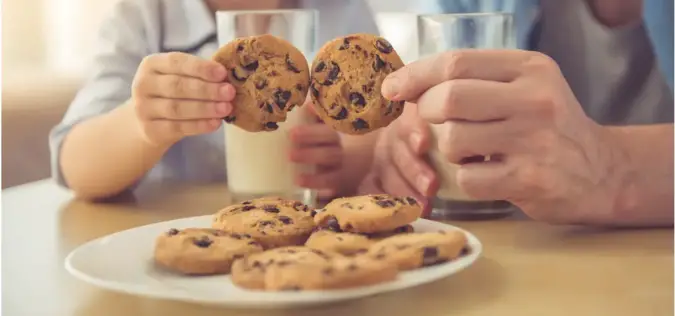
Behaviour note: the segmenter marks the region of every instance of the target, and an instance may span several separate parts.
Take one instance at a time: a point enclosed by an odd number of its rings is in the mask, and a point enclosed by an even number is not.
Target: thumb
[[[389,100],[396,101],[404,100],[410,102],[414,102],[428,89],[444,81],[445,77],[443,71],[444,67],[440,58],[443,55],[434,55],[411,63],[388,75],[383,82],[381,90],[383,96]]]

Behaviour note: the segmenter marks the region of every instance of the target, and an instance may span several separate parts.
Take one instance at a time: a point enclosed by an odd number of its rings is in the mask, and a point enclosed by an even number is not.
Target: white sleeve
[[[120,105],[130,97],[132,81],[138,66],[143,58],[151,53],[146,36],[147,32],[144,20],[145,13],[137,1],[121,1],[115,5],[111,15],[103,22],[99,30],[97,48],[91,65],[88,69],[88,77],[84,85],[73,100],[61,122],[51,130],[49,137],[50,157],[52,176],[60,185],[66,186],[60,167],[59,159],[62,142],[73,126],[85,120],[108,112]]]

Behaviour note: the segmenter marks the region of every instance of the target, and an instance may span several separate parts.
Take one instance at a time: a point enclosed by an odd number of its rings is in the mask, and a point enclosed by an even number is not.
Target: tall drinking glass
[[[280,123],[277,131],[252,133],[231,124],[225,124],[225,151],[228,187],[234,202],[272,195],[298,200],[312,206],[316,205],[316,191],[296,186],[293,179],[300,172],[313,172],[310,167],[289,162],[288,153],[291,146],[288,137],[289,128],[308,123],[314,119],[302,108],[296,108],[288,114],[286,122]],[[307,58],[317,50],[317,12],[313,10],[255,10],[253,11],[220,11],[216,13],[218,41],[221,46],[236,38],[255,35],[270,34],[287,40],[300,50]]]
[[[499,49],[516,47],[516,38],[513,17],[510,13],[472,13],[470,14],[445,14],[423,15],[418,16],[418,53],[421,58],[434,54],[459,49],[475,48],[480,49]],[[430,217],[437,219],[490,219],[508,216],[518,209],[507,201],[492,201],[476,200],[465,194],[457,184],[456,174],[459,166],[446,161],[439,151],[436,140],[440,134],[445,132],[447,126],[443,124],[430,124],[435,144],[431,148],[429,155],[429,161],[436,170],[440,180],[440,189],[434,201],[434,208]],[[479,159],[490,159],[490,157],[479,157]]]

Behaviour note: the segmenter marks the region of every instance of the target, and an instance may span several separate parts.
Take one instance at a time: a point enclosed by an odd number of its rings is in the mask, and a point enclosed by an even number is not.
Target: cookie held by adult
[[[186,229],[171,229],[157,237],[154,252],[154,261],[159,265],[169,270],[188,275],[208,275],[229,273],[232,263],[236,260],[263,251],[262,245],[247,235],[231,234],[220,230],[200,228],[190,228]]]
[[[231,114],[224,118],[225,122],[235,125],[249,132],[273,131],[278,129],[278,123],[286,121],[287,113],[305,102],[308,91],[309,73],[308,62],[300,51],[287,41],[272,35],[267,34],[256,36],[238,38],[223,46],[213,55],[212,59],[226,67],[229,72],[227,81],[236,88],[236,96],[233,102],[234,108]]]
[[[311,73],[310,95],[317,109],[317,113],[323,121],[339,132],[357,135],[364,134],[387,126],[402,114],[404,101],[389,101],[381,95],[381,86],[386,76],[404,65],[401,59],[388,41],[381,37],[369,34],[353,34],[337,38],[325,44],[319,51],[313,61]]]

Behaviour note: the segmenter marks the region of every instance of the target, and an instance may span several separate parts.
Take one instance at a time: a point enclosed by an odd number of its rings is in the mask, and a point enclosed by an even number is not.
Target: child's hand
[[[212,132],[218,129],[222,123],[222,118],[226,117],[232,110],[231,102],[235,96],[235,89],[229,84],[224,82],[227,77],[227,70],[219,63],[183,53],[172,52],[152,55],[145,58],[140,65],[133,81],[131,101],[140,124],[143,135],[150,143],[157,145],[171,145],[186,136],[202,134]]]
[[[290,152],[289,158],[292,162],[297,163],[315,166],[316,169],[314,173],[297,175],[296,184],[302,187],[312,189],[318,190],[319,194],[319,198],[332,198],[339,194],[343,182],[342,177],[343,153],[340,135],[328,126],[324,124],[317,118],[314,123],[294,127],[290,130],[289,135],[292,145]],[[315,115],[312,103],[307,102],[303,107],[295,110],[304,111],[308,111]]]

